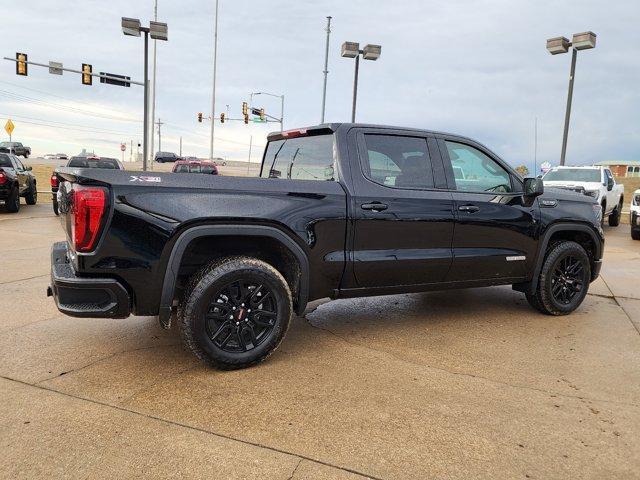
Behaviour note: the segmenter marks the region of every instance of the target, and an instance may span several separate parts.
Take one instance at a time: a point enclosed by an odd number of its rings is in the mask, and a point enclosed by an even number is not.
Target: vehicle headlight
[[[586,190],[584,193],[587,195],[597,199],[599,197],[600,191],[598,190]]]

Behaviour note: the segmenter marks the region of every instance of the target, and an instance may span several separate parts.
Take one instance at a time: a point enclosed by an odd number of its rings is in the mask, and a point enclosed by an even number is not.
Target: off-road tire
[[[640,240],[640,229],[631,229],[631,238],[634,240]]]
[[[615,227],[619,226],[622,210],[623,206],[622,199],[620,202],[609,216],[608,219],[608,223],[610,227]]]
[[[59,208],[57,199],[54,199],[53,202],[53,211],[56,216],[60,215],[59,214]]]
[[[5,207],[8,213],[15,213],[19,212],[20,208],[20,201],[19,188],[15,185],[5,202]]]
[[[29,190],[25,195],[25,200],[28,205],[36,205],[37,203],[37,190],[35,182],[33,182]]]
[[[192,276],[178,308],[178,324],[183,343],[194,355],[206,364],[219,369],[230,370],[248,367],[264,360],[274,352],[281,342],[289,326],[293,310],[292,296],[287,282],[277,270],[267,263],[251,257],[228,257],[211,263]],[[211,340],[206,330],[204,317],[216,295],[227,285],[240,279],[248,279],[265,283],[275,296],[277,305],[277,316],[267,337],[255,347],[245,352],[229,352],[222,349]]]
[[[581,245],[572,241],[562,241],[549,247],[541,270],[536,291],[534,295],[528,294],[526,296],[529,304],[534,308],[545,314],[557,316],[570,314],[577,308],[578,308],[586,296],[591,278],[591,272],[590,261],[587,253]],[[576,258],[581,264],[583,269],[582,280],[582,290],[575,295],[568,304],[564,304],[558,301],[552,294],[553,280],[552,278],[553,272],[559,262],[569,256]]]

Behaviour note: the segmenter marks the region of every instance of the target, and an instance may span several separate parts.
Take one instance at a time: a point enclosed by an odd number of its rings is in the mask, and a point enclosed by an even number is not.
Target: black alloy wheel
[[[217,347],[226,352],[233,353],[247,352],[258,347],[269,335],[274,327],[278,310],[278,306],[276,298],[267,286],[256,281],[248,280],[238,280],[225,286],[214,295],[205,316],[205,327],[209,338]]]
[[[199,359],[210,366],[226,370],[248,367],[264,360],[277,349],[288,329],[293,312],[293,301],[289,285],[281,273],[268,263],[255,258],[239,256],[219,259],[204,267],[191,277],[178,308],[177,320],[184,345]]]
[[[559,259],[556,264],[551,277],[551,290],[554,300],[559,303],[565,305],[569,305],[576,295],[579,295],[585,285],[584,270],[582,263],[578,258],[569,255]]]

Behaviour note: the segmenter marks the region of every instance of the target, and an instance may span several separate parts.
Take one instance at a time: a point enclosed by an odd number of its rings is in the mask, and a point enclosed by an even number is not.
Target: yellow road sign
[[[4,129],[5,127],[5,131],[10,135],[12,135],[12,133],[15,127],[11,119],[8,119],[6,123]]]

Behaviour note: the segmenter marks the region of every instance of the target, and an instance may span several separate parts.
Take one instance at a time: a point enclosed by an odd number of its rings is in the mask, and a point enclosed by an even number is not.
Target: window
[[[0,154],[0,167],[9,168],[14,168],[8,155]]]
[[[281,178],[303,180],[319,180],[323,181],[334,180],[333,155],[333,135],[318,135],[314,136],[300,137],[269,142],[264,159],[261,176],[265,178]]]
[[[477,149],[473,147],[454,142],[446,141],[447,150],[452,164],[456,185],[456,189],[460,191],[479,192],[495,192],[506,193],[512,191],[510,176],[508,172],[495,161]]]
[[[364,166],[366,177],[375,182],[386,186],[402,188],[434,188],[433,174],[425,138],[402,136],[369,134],[365,134],[365,143],[367,150],[366,164]]]
[[[545,174],[543,178],[544,181],[562,181],[585,182],[594,182],[601,183],[601,173],[599,169],[593,168],[554,168]]]

